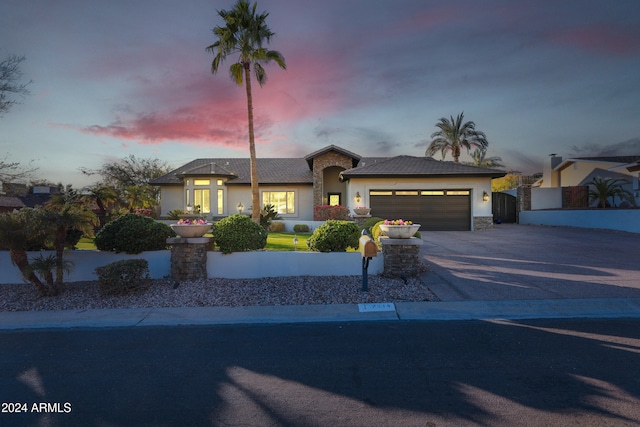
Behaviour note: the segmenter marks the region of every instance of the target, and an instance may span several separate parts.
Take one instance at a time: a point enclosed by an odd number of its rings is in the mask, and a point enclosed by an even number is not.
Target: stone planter
[[[185,238],[194,238],[201,237],[211,229],[212,224],[208,223],[206,224],[171,224],[170,226],[178,236]]]
[[[412,237],[420,228],[420,224],[404,225],[389,225],[381,224],[380,229],[384,235],[392,239],[408,239]]]
[[[371,210],[370,208],[363,207],[359,207],[353,209],[356,215],[360,215],[364,216],[365,215],[369,215],[369,214]]]

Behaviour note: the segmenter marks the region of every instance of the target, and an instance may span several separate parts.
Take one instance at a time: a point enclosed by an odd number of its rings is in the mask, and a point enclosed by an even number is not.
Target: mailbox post
[[[366,230],[363,230],[360,238],[359,239],[359,251],[362,256],[362,291],[368,291],[368,268],[369,262],[372,257],[376,257],[378,251],[376,243],[367,235]]]

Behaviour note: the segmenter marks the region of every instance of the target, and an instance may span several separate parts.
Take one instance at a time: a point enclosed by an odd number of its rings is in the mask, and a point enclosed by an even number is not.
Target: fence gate
[[[492,210],[494,223],[516,223],[516,205],[516,197],[506,193],[496,192],[492,192]]]

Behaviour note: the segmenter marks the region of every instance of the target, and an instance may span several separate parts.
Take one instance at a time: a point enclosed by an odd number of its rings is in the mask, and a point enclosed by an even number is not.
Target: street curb
[[[243,307],[138,308],[128,309],[99,309],[21,312],[0,312],[0,331],[31,329],[106,328],[131,327],[260,324],[383,321],[440,321],[506,319],[580,318],[640,318],[640,298],[612,298],[608,299],[572,299],[538,300],[426,302],[407,302],[376,304],[355,304]],[[368,306],[369,310],[363,310],[362,306]]]

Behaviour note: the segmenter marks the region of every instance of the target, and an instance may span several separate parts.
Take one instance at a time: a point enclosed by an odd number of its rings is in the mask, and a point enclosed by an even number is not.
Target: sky
[[[551,152],[561,156],[640,155],[640,2],[636,0],[295,0],[258,0],[258,12],[268,11],[267,23],[275,35],[268,46],[286,58],[286,71],[272,63],[265,66],[269,78],[263,88],[253,82],[257,157],[302,157],[332,143],[364,157],[406,155],[423,156],[439,119],[463,114],[489,139],[488,157],[499,156],[506,169],[531,174],[540,171]],[[204,49],[216,41],[212,29],[223,22],[216,11],[233,8],[234,0],[3,0],[0,5],[0,59],[13,54],[26,56],[21,68],[31,93],[0,119],[0,158],[37,168],[36,177],[80,188],[97,180],[82,174],[80,168],[93,169],[129,156],[158,160],[176,168],[198,157],[249,157],[245,88],[233,83],[227,70],[235,59],[229,56],[217,74],[210,73],[213,55]],[[460,161],[470,161],[465,152]]]

